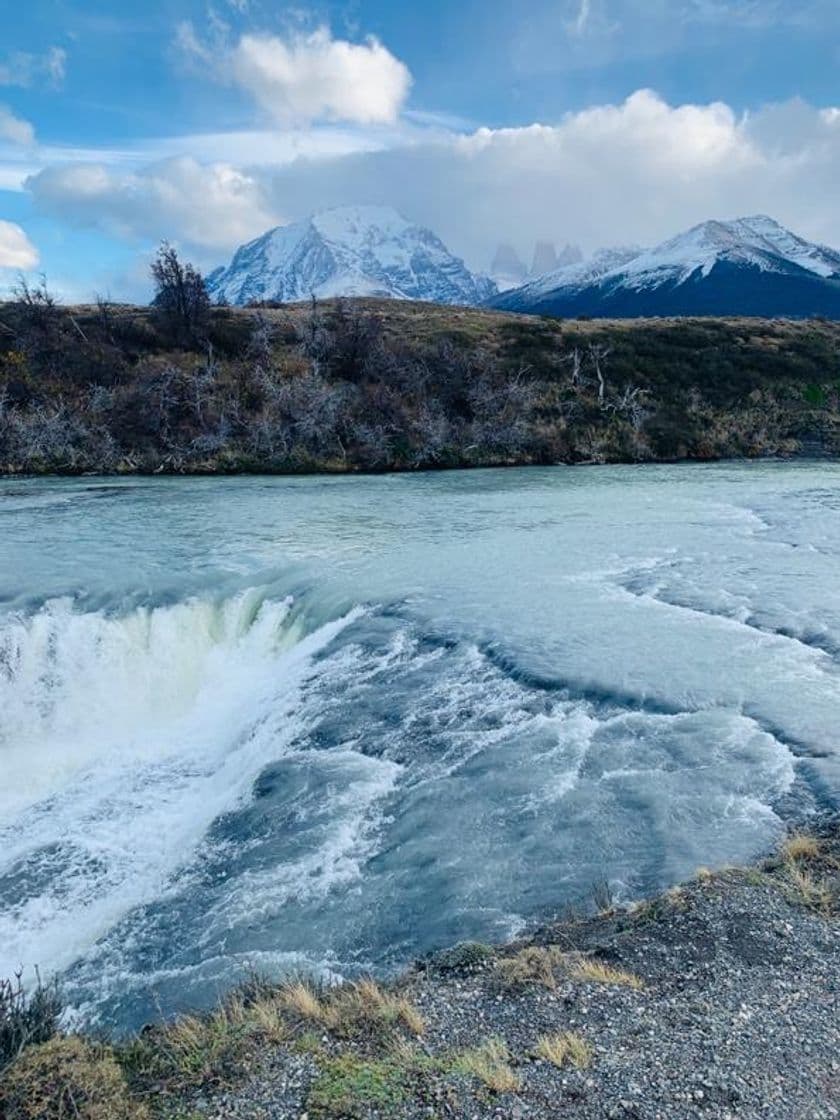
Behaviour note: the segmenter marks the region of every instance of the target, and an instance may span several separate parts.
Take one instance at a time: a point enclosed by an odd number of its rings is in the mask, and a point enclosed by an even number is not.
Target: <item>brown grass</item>
[[[568,1064],[580,1069],[585,1069],[591,1064],[593,1055],[592,1049],[588,1042],[578,1034],[571,1032],[564,1032],[550,1035],[544,1035],[539,1038],[535,1050],[536,1056],[560,1068]]]
[[[644,989],[644,982],[634,974],[614,967],[603,962],[588,958],[581,958],[572,963],[569,970],[571,977],[576,980],[615,986],[623,986],[638,990]]]
[[[455,1071],[474,1077],[494,1093],[515,1092],[519,1087],[520,1081],[510,1064],[510,1056],[506,1043],[497,1037],[487,1039],[475,1048],[462,1052],[457,1058],[454,1064]]]
[[[283,1009],[300,1019],[310,1022],[329,1025],[331,1018],[329,1009],[310,982],[306,980],[296,980],[285,983],[279,988],[277,998],[280,1005]]]
[[[821,850],[819,839],[804,833],[798,832],[792,834],[786,839],[781,848],[781,856],[786,863],[803,862],[815,860],[819,857]]]
[[[794,861],[785,866],[785,877],[788,895],[795,901],[820,914],[824,917],[830,917],[835,910],[836,900],[834,892],[828,884],[817,879],[813,874],[802,867],[800,862]]]
[[[149,1114],[145,1105],[131,1098],[127,1083],[111,1049],[73,1036],[65,1036],[27,1049],[4,1071],[0,1086],[0,1115],[11,1120],[148,1120]]]
[[[366,1029],[378,1030],[402,1027],[414,1035],[421,1035],[425,1030],[425,1022],[421,1014],[406,997],[386,990],[371,979],[363,979],[338,990],[329,1001],[327,1009],[330,1017],[329,1025],[339,1034],[352,1035]]]
[[[493,975],[500,986],[509,990],[534,984],[553,990],[557,985],[555,969],[563,964],[564,955],[559,946],[528,946],[513,956],[503,958],[497,961]]]

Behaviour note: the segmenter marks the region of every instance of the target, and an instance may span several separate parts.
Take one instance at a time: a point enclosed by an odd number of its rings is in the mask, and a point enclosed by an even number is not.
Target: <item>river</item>
[[[820,463],[739,464],[502,470],[366,477],[4,480],[0,482],[0,976],[22,967],[59,975],[76,1016],[120,1031],[183,1007],[206,1006],[251,969],[339,976],[394,970],[427,951],[465,939],[500,940],[589,897],[593,884],[606,880],[616,898],[637,898],[708,866],[746,860],[771,846],[789,820],[840,805],[840,466]]]

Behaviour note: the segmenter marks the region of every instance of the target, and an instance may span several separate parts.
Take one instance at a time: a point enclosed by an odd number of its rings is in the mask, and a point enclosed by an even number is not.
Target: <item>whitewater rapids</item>
[[[606,878],[620,897],[640,896],[707,865],[749,859],[773,842],[789,819],[840,805],[840,766],[836,726],[840,687],[840,468],[823,464],[490,471],[392,478],[8,481],[0,485],[0,975],[36,968],[60,975],[77,1017],[123,1029],[181,1007],[207,1005],[251,968],[279,972],[305,968],[328,976],[397,968],[421,953],[465,938],[501,939],[585,896],[593,883]]]

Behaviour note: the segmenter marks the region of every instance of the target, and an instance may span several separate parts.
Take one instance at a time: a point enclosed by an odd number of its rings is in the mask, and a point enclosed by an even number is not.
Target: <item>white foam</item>
[[[31,619],[15,619],[2,630],[3,675],[0,679],[0,753],[6,778],[0,799],[0,875],[25,866],[27,880],[0,915],[0,976],[23,964],[55,970],[65,969],[131,909],[165,893],[174,874],[195,853],[212,821],[246,797],[263,766],[286,750],[301,728],[296,705],[314,658],[359,611],[307,633],[291,618],[289,602],[264,601],[259,591],[251,591],[223,603],[195,599],[175,606],[137,611],[124,618],[75,613],[68,602],[51,603]]]

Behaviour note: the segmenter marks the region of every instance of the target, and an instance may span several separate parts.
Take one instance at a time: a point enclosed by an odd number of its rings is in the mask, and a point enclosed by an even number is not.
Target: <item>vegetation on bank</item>
[[[202,301],[200,278],[162,253],[158,261],[167,298],[148,309],[108,304],[61,308],[44,287],[21,287],[13,301],[0,305],[0,473],[77,472],[372,471],[515,464],[674,460],[840,453],[840,324],[817,320],[801,322],[748,320],[559,321],[479,310],[368,300],[251,308],[211,307]]]
[[[778,899],[781,907],[810,911],[817,921],[835,923],[840,915],[840,833],[836,825],[817,835],[791,834],[775,856],[752,868],[698,872],[697,880],[626,910],[612,906],[593,918],[579,915],[547,930],[532,941],[497,948],[471,943],[454,947],[389,987],[367,978],[328,988],[301,977],[278,983],[254,977],[234,991],[214,1010],[147,1027],[133,1038],[113,1042],[61,1031],[59,998],[54,988],[39,985],[27,995],[16,981],[0,988],[0,1117],[9,1120],[191,1120],[204,1113],[215,1094],[235,1091],[271,1063],[300,1072],[300,1109],[314,1120],[421,1115],[473,1115],[502,1096],[525,1092],[526,1073],[534,1062],[567,1075],[611,1063],[590,1034],[595,1021],[574,1015],[575,992],[605,992],[612,1017],[623,999],[634,1023],[663,982],[654,971],[648,982],[585,947],[593,931],[608,929],[630,940],[644,938],[651,927],[709,905],[737,890],[755,891],[753,906],[760,913],[762,896]],[[491,1013],[463,1018],[459,1005],[466,982],[476,982],[488,993],[486,1007],[495,1014],[510,1004],[526,1040],[517,1045],[497,1034]],[[515,1009],[528,999],[546,1000],[551,1027],[532,1025]],[[428,984],[441,988],[453,1022],[441,1022],[439,1001],[428,999]],[[734,909],[741,917],[748,896],[741,896]],[[667,961],[663,963],[666,986],[674,979]],[[681,943],[672,930],[665,943]],[[708,929],[706,910],[700,924]]]

